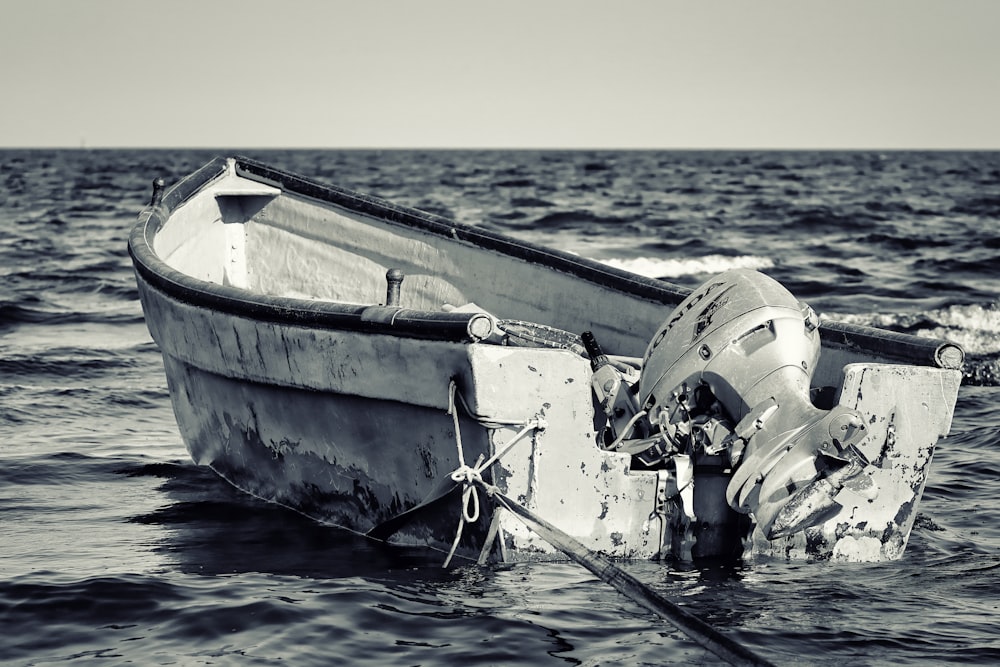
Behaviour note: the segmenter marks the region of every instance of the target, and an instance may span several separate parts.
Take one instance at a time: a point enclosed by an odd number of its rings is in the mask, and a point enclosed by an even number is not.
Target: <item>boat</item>
[[[823,319],[776,281],[757,271],[735,270],[715,276],[693,290],[320,182],[244,157],[219,157],[167,188],[159,179],[127,242],[147,327],[160,349],[176,422],[191,457],[246,493],[331,524],[395,544],[426,546],[484,561],[516,562],[564,557],[523,515],[539,517],[587,549],[614,559],[783,558],[875,562],[899,559],[905,550],[938,440],[949,433],[965,352],[955,343]]]

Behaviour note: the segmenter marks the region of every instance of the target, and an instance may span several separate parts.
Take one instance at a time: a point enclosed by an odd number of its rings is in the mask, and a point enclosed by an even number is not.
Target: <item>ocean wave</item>
[[[633,217],[625,217],[602,215],[586,210],[560,211],[547,214],[533,221],[531,225],[534,229],[555,230],[567,230],[572,229],[584,231],[589,234],[596,234],[601,227],[616,227],[634,221]]]
[[[950,306],[918,313],[879,313],[836,315],[837,320],[855,323],[934,338],[945,338],[962,346],[969,355],[984,356],[1000,354],[1000,304],[980,305],[976,304]]]
[[[756,256],[729,256],[713,254],[699,257],[665,259],[654,257],[620,258],[608,258],[596,260],[604,264],[651,278],[675,278],[683,276],[720,273],[732,269],[753,269],[760,270],[774,267],[774,262],[768,258]]]
[[[918,260],[913,264],[914,269],[932,272],[936,275],[949,276],[967,276],[973,279],[1000,273],[1000,265],[994,255],[984,257],[949,257]]]
[[[864,244],[876,244],[881,245],[891,250],[913,251],[913,250],[931,247],[948,247],[952,245],[952,241],[946,239],[936,238],[927,235],[921,236],[899,233],[874,232],[858,238],[858,242]]]
[[[499,188],[527,188],[536,186],[536,181],[531,178],[521,178],[516,177],[499,180],[493,183],[493,186]]]
[[[39,332],[46,333],[45,327],[71,327],[75,325],[85,325],[123,327],[143,325],[144,321],[137,299],[130,301],[125,298],[131,291],[127,288],[119,289],[114,287],[106,290],[102,285],[90,295],[66,295],[61,303],[53,294],[43,301],[34,297],[24,297],[7,302],[0,297],[0,332],[24,326],[38,325]],[[82,303],[83,298],[94,294],[104,297],[110,294],[114,301],[92,299],[93,303]]]
[[[994,195],[989,196],[973,196],[961,201],[957,202],[952,209],[953,213],[994,218],[1000,216],[1000,196]]]
[[[837,315],[833,319],[906,333],[924,337],[948,340],[961,346],[967,354],[963,372],[963,382],[968,385],[991,386],[1000,386],[1000,302],[984,306],[977,304],[954,305],[917,313],[872,313]]]
[[[548,200],[535,197],[513,197],[510,201],[511,205],[516,208],[550,208],[556,205]]]
[[[109,373],[142,366],[144,362],[137,353],[139,346],[123,350],[104,350],[85,347],[63,346],[42,352],[9,354],[0,359],[0,374],[8,378],[16,377],[35,379],[42,377],[72,378],[76,380],[87,378],[92,379],[105,376]]]

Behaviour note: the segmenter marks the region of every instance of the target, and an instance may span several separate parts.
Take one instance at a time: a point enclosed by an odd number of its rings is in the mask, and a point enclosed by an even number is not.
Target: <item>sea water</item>
[[[248,497],[189,460],[174,423],[159,352],[146,331],[125,242],[155,176],[171,182],[226,150],[0,150],[0,664],[269,665],[645,665],[718,663],[675,629],[570,562],[483,567],[464,562],[442,570],[443,553],[383,546]],[[922,504],[904,558],[884,564],[806,563],[773,558],[726,564],[624,563],[628,572],[758,654],[778,664],[994,664],[1000,657],[1000,152],[348,151],[246,151],[241,152],[281,168],[691,287],[729,267],[752,267],[775,277],[824,316],[955,340],[969,356],[950,435],[939,442]]]

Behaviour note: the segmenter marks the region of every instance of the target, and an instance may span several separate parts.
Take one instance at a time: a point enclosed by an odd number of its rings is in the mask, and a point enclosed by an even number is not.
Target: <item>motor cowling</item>
[[[753,270],[733,270],[712,278],[691,293],[657,330],[645,353],[637,397],[654,427],[678,450],[710,442],[711,452],[728,454],[734,470],[726,492],[728,504],[738,512],[753,513],[759,527],[770,538],[792,534],[818,520],[817,502],[788,502],[799,494],[815,492],[815,483],[850,464],[853,476],[867,464],[853,446],[866,432],[857,412],[839,405],[830,410],[818,409],[810,400],[811,377],[820,353],[817,315],[778,282]],[[725,423],[723,428],[712,428],[714,436],[705,437],[705,424]],[[796,516],[807,507],[809,516]]]

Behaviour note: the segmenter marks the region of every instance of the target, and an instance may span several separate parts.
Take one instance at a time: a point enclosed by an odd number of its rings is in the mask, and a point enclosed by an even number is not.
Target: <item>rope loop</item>
[[[462,523],[475,523],[479,518],[480,503],[476,489],[477,484],[485,485],[479,468],[473,468],[464,464],[450,474],[452,480],[463,485]]]

